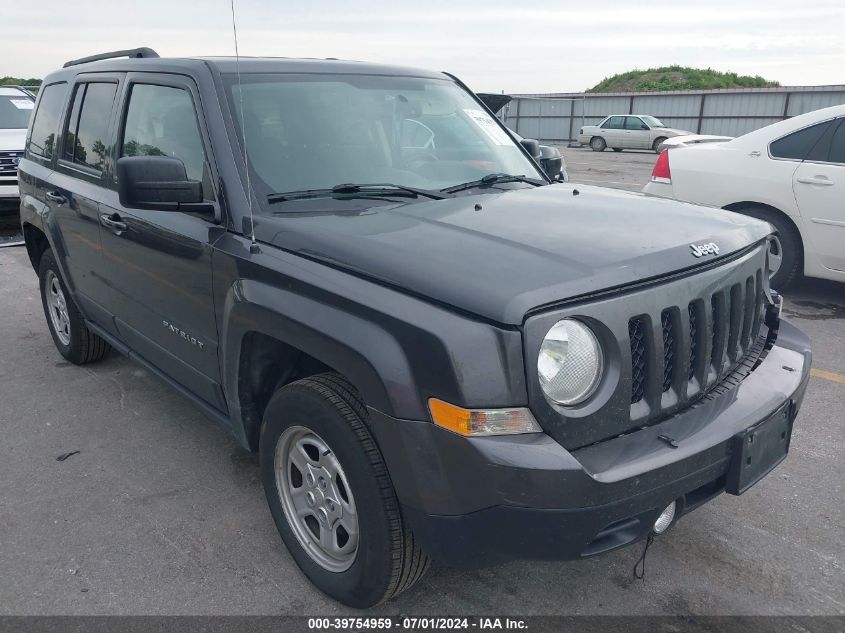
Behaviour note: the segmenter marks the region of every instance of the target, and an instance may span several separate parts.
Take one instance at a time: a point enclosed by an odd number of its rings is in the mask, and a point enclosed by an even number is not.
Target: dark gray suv
[[[680,517],[721,493],[740,494],[784,460],[810,372],[808,338],[780,317],[780,298],[767,285],[769,225],[745,216],[600,188],[552,182],[536,162],[536,141],[516,141],[464,84],[448,74],[337,60],[241,59],[162,59],[147,48],[73,61],[44,79],[20,168],[22,224],[29,256],[39,276],[47,324],[60,354],[77,364],[99,361],[113,348],[146,366],[232,432],[244,448],[259,452],[264,489],[278,530],[298,565],[319,588],[346,604],[365,608],[400,593],[421,578],[431,558],[469,568],[514,558],[573,559],[596,555],[666,531]]]

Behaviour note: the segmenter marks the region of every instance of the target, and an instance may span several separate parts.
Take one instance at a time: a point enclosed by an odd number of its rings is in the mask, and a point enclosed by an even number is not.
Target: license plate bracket
[[[732,442],[731,460],[726,479],[726,492],[735,495],[741,495],[770,472],[785,459],[788,453],[791,437],[793,420],[791,402],[787,402],[772,415],[733,437]]]

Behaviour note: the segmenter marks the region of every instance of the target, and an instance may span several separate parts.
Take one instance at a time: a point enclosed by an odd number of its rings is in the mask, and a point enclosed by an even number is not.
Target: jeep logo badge
[[[690,248],[692,249],[692,253],[694,257],[699,258],[706,255],[719,255],[719,247],[713,242],[709,243],[699,244],[690,244]]]

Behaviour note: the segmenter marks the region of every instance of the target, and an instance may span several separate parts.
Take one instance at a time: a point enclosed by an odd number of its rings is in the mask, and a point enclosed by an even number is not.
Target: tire
[[[665,137],[658,137],[654,142],[652,146],[652,149],[654,152],[659,154],[661,151],[661,145],[668,139]]]
[[[612,148],[614,152],[622,152],[623,150],[623,148]]]
[[[597,152],[601,152],[605,150],[607,146],[606,142],[601,136],[597,136],[592,138],[590,142],[590,146],[592,150]]]
[[[82,316],[69,294],[51,250],[47,249],[41,256],[38,269],[41,298],[47,324],[55,345],[62,356],[73,364],[82,365],[102,360],[109,352],[110,346],[105,340],[88,329]]]
[[[389,599],[408,589],[422,578],[429,566],[429,558],[417,544],[412,533],[403,520],[397,498],[383,458],[366,425],[367,411],[355,388],[338,374],[325,373],[300,380],[278,389],[268,404],[262,425],[259,448],[261,476],[269,506],[279,533],[298,566],[317,588],[345,605],[357,608],[367,608]],[[319,541],[327,532],[326,546]]]
[[[770,262],[773,264],[779,260],[779,264],[770,277],[770,284],[773,289],[778,290],[785,289],[799,277],[803,268],[803,245],[800,235],[794,225],[781,213],[758,207],[745,207],[732,210],[738,213],[766,221],[773,225],[777,234],[770,244]],[[780,249],[780,253],[775,252]]]

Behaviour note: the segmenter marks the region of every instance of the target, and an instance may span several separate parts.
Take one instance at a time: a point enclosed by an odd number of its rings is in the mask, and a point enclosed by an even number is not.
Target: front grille
[[[645,393],[646,368],[647,359],[646,352],[645,329],[644,322],[642,318],[630,319],[628,326],[632,364],[632,377],[631,404],[636,403],[642,400]]]
[[[22,151],[0,151],[0,177],[12,177],[16,176],[18,167],[18,161],[24,156],[24,152]]]
[[[651,413],[662,410],[662,400],[674,385],[692,383],[692,388],[686,388],[673,401],[687,397],[688,392],[701,392],[714,385],[744,358],[752,348],[759,334],[762,321],[763,299],[762,272],[758,270],[753,274],[718,289],[707,299],[690,301],[686,306],[665,306],[660,313],[659,325],[661,335],[649,336],[648,325],[650,318],[645,314],[629,319],[628,329],[631,351],[631,404],[635,405],[644,400],[648,401]],[[707,348],[701,348],[702,324],[709,322]],[[650,379],[657,384],[649,384]]]

